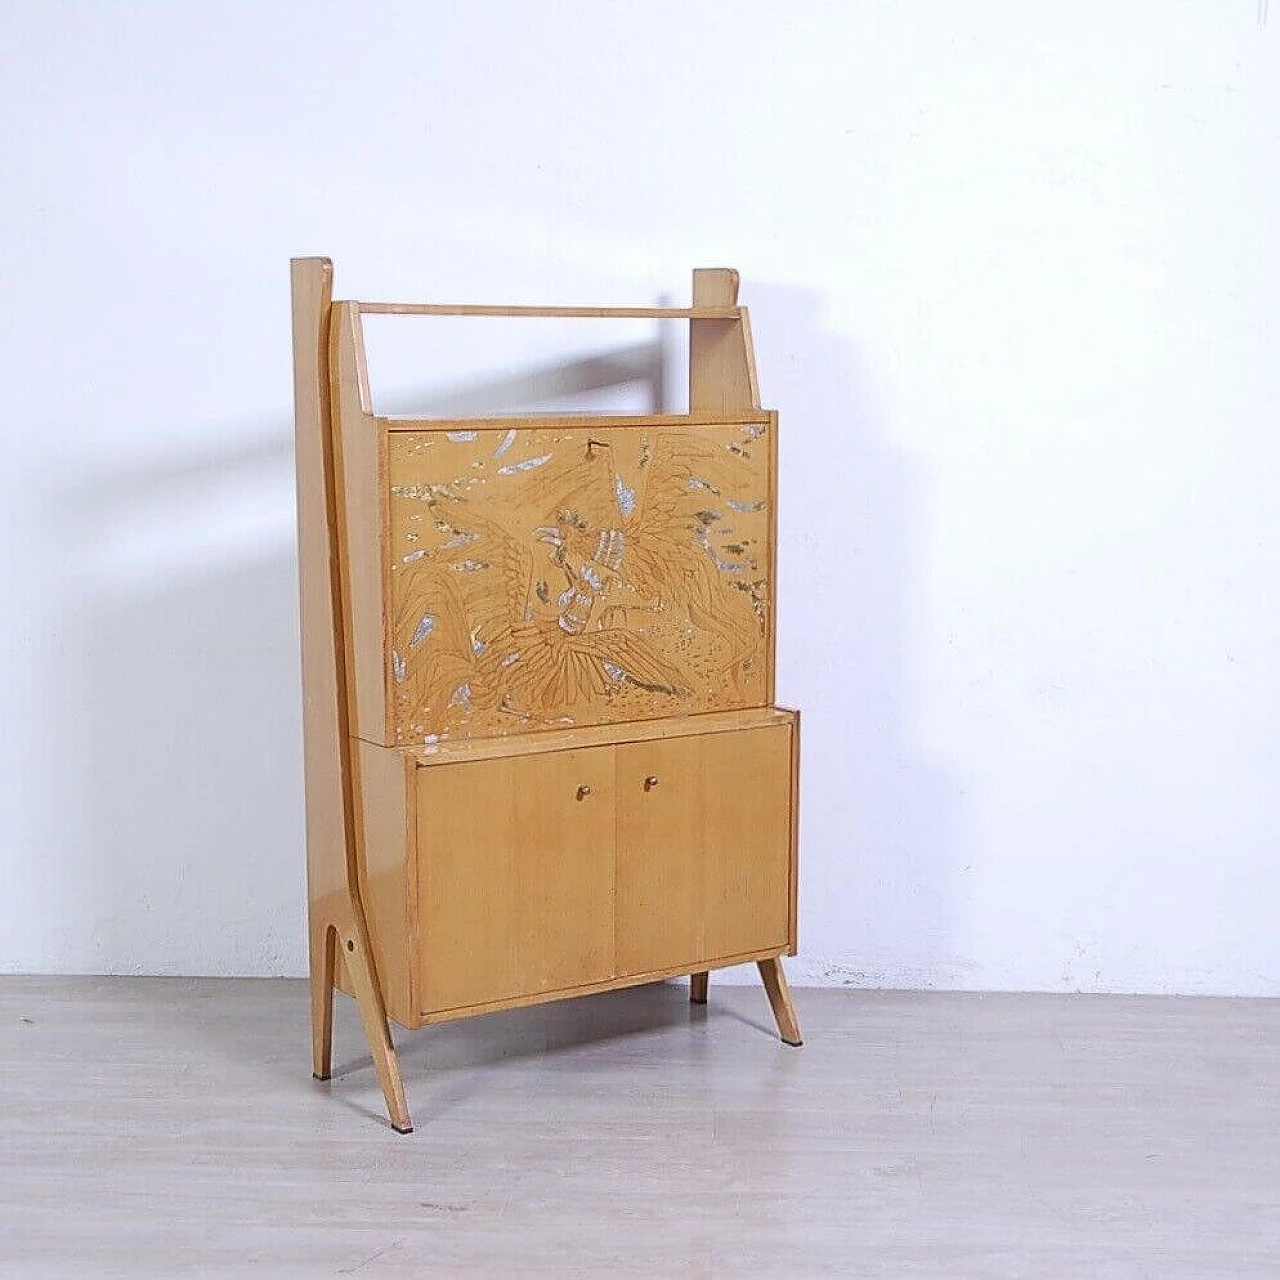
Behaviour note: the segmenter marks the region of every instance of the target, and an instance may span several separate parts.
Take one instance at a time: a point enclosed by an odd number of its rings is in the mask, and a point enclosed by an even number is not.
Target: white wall
[[[64,4],[0,5],[4,445],[0,513],[8,573],[0,617],[3,830],[0,964],[5,970],[297,974],[304,966],[287,258],[331,254],[341,296],[588,302],[683,297],[690,265],[737,264],[752,311],[765,401],[784,414],[780,695],[805,710],[801,981],[885,985],[1279,994],[1280,430],[1280,14],[1262,23],[1255,0],[960,3]],[[449,388],[449,369],[424,357],[423,386]]]

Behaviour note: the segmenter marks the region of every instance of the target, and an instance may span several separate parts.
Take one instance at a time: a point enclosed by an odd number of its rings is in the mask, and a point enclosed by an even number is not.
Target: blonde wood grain
[[[333,309],[331,360],[335,442],[335,481],[339,497],[338,548],[344,600],[349,602],[345,628],[349,713],[356,735],[369,742],[392,745],[388,720],[390,674],[388,652],[388,583],[390,570],[386,549],[386,437],[370,410],[370,395],[359,312],[355,303],[336,303]]]
[[[685,976],[689,970],[681,966],[668,966],[641,973],[623,974],[596,982],[581,983],[553,990],[472,1005],[428,1011],[420,1019],[419,1026],[436,1025],[492,1013],[539,1006],[549,1003],[618,991]],[[777,957],[777,948],[771,948],[732,956],[708,957],[703,963],[713,970],[733,967]]]
[[[691,308],[557,306],[463,304],[379,303],[361,302],[356,304],[361,314],[437,316],[444,317],[577,318],[630,319],[638,318],[735,320],[740,312],[734,305],[714,306],[695,306]]]
[[[332,334],[332,265],[326,259],[303,259],[292,262],[296,461],[298,498],[301,629],[304,697],[304,747],[308,849],[308,888],[313,1074],[324,1080],[331,1074],[332,998],[338,969],[335,953],[339,937],[348,941],[343,966],[359,1005],[393,1125],[408,1132],[408,1114],[370,946],[360,891],[358,793],[349,735],[347,612],[340,567],[343,527],[339,451],[335,446],[329,357]]]
[[[785,947],[789,896],[789,726],[780,725],[727,735],[660,740],[617,747],[617,846],[618,875],[617,961],[619,972],[637,972],[684,963],[687,972],[700,971],[705,957]]]
[[[760,396],[749,310],[745,307],[739,309],[738,319],[730,330],[736,344],[741,350],[731,358],[731,376],[738,381],[740,389],[735,391],[735,399],[745,397],[754,406],[760,406]]]
[[[420,765],[426,767],[469,760],[534,754],[545,751],[647,741],[704,734],[729,733],[744,729],[790,723],[798,713],[779,707],[757,707],[731,711],[557,730],[548,730],[499,738],[451,740],[425,746],[401,748]]]
[[[395,434],[390,443],[390,575],[394,729],[398,743],[506,734],[567,725],[631,721],[766,703],[770,601],[769,427],[764,423],[619,433],[602,421],[563,431],[523,429]]]
[[[758,967],[783,1042],[798,1048],[803,1042],[795,1009],[780,958],[759,960]]]
[[[776,700],[777,621],[778,547],[779,434],[778,416],[775,411],[769,415],[768,429],[769,457],[767,509],[769,522],[768,545],[768,580],[770,587],[766,608],[767,639],[765,652],[766,668],[765,702],[771,706]]]
[[[792,714],[790,776],[789,832],[789,890],[787,954],[794,956],[798,950],[799,819],[800,793],[801,714],[798,710]]]
[[[366,931],[353,921],[353,927],[339,933],[342,943],[344,960],[350,977],[372,1055],[373,1064],[387,1104],[391,1126],[399,1133],[411,1133],[413,1128],[381,992]]]
[[[692,297],[695,309],[705,308],[718,309],[737,308],[740,280],[739,272],[732,268],[695,268],[692,273]],[[712,318],[737,318],[733,316]]]
[[[759,408],[760,401],[750,337],[749,321],[745,308],[740,308],[732,318],[696,319],[690,321],[690,412]],[[737,300],[739,273],[728,268],[695,269],[693,273],[693,299],[695,308],[732,306]]]
[[[352,836],[340,719],[345,695],[339,684],[338,585],[330,571],[333,525],[327,356],[333,271],[328,259],[310,258],[291,262],[298,537],[308,900],[314,1074],[327,1079],[330,1066],[334,969],[331,926],[336,904],[346,896],[349,840]]]
[[[417,924],[412,911],[415,875],[414,828],[411,824],[416,769],[403,752],[358,740],[353,744],[362,819],[358,844],[361,894],[379,986],[390,1017],[405,1026],[415,1025],[419,1008],[415,996],[416,966],[413,959]]]
[[[632,415],[536,414],[484,418],[442,419],[410,417],[378,416],[375,420],[380,427],[391,432],[437,432],[530,430],[565,431],[591,426],[610,429],[653,428],[677,431],[701,427],[748,425],[769,425],[776,415],[766,411],[741,410],[729,413],[663,414]]]
[[[319,1080],[329,1080],[332,1070],[333,1000],[336,981],[336,929],[327,922],[310,926],[314,936],[311,943],[310,993],[313,1059],[313,1077]]]
[[[411,1027],[691,973],[691,999],[706,1000],[709,969],[756,960],[785,1040],[800,1042],[778,955],[795,950],[798,718],[774,707],[778,416],[760,410],[749,325],[732,270],[696,271],[693,308],[499,308],[331,303],[332,266],[309,259],[294,264],[295,381],[299,430],[299,519],[308,702],[308,807],[313,1039],[315,1074],[330,1074],[334,981],[355,994],[394,1128],[411,1126],[387,1017]],[[375,417],[360,320],[362,314],[657,316],[690,320],[690,414],[445,420]]]
[[[422,924],[420,988],[425,1012],[519,998],[614,977],[613,748],[600,747],[418,770],[419,907]]]

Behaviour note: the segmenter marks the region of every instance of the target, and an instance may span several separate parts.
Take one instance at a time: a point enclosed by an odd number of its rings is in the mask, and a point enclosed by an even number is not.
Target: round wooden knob
[[[591,786],[584,784],[578,787],[577,792],[577,798],[580,802],[591,794]]]
[[[649,775],[644,780],[644,790],[647,791],[651,790],[657,786],[659,782],[657,775]]]

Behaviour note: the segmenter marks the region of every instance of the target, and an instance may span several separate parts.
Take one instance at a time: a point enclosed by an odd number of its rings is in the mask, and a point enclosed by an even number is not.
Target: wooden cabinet
[[[747,322],[733,271],[696,271],[691,308],[517,308],[332,302],[332,265],[319,258],[294,261],[294,339],[314,1075],[330,1075],[333,986],[356,996],[394,1128],[411,1128],[387,1017],[408,1027],[689,973],[693,1001],[705,1002],[709,969],[755,960],[785,1042],[801,1042],[779,957],[796,951],[799,716],[774,704],[778,414],[760,408]],[[368,313],[567,315],[684,320],[690,328],[690,412],[682,414],[552,416],[453,420],[389,417],[373,411],[361,319]]]
[[[721,730],[683,734],[618,745],[560,746],[553,735],[536,753],[420,766],[416,770],[416,1011],[425,1021],[656,973],[686,972],[787,950],[792,944],[789,911],[792,857],[790,836],[792,721]]]
[[[636,974],[682,966],[695,970],[707,957],[725,958],[789,947],[791,725],[776,725],[726,733],[682,737],[621,745],[616,752],[617,856],[617,949],[619,970]]]
[[[455,1009],[497,1003],[607,980],[614,976],[614,776],[612,747],[596,747],[419,768],[417,772],[419,967],[422,1015],[431,1016]]]

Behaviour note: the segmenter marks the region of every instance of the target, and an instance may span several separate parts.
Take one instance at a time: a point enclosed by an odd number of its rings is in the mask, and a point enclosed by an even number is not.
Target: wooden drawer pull
[[[659,780],[656,775],[649,775],[644,780],[644,789],[646,792],[658,787]]]
[[[579,801],[583,800],[591,794],[591,786],[584,784],[578,787],[576,797]]]

